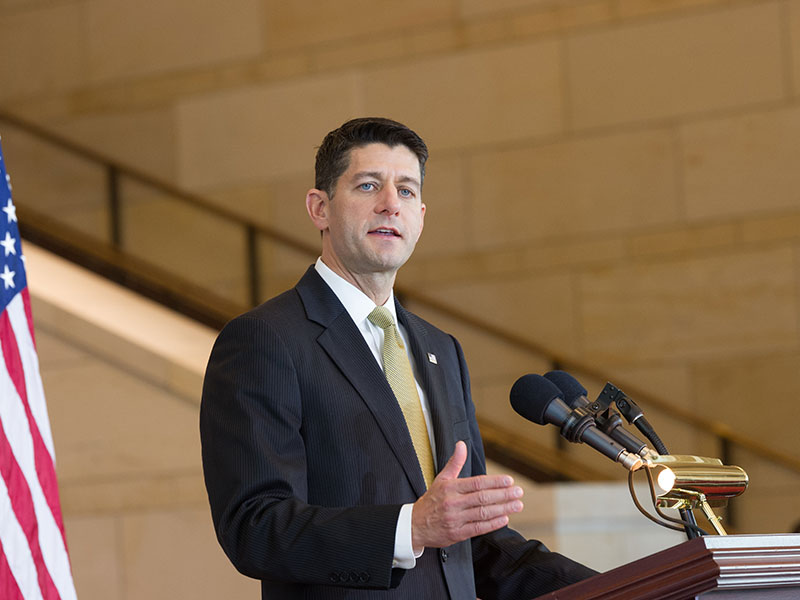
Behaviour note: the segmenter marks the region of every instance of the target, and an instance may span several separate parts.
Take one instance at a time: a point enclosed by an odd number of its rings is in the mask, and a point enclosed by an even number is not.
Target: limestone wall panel
[[[425,294],[451,304],[456,301],[461,309],[491,323],[514,333],[565,353],[575,352],[576,338],[574,315],[575,306],[571,279],[568,274],[544,275],[474,281],[436,286],[432,284],[426,287]]]
[[[432,149],[455,148],[555,134],[562,130],[562,96],[560,80],[560,46],[554,39],[536,43],[465,52],[366,71],[364,80],[366,113],[384,115],[408,123],[425,138]]]
[[[110,158],[167,181],[174,181],[175,173],[175,146],[174,115],[172,111],[167,109],[155,109],[143,111],[84,115],[60,121],[51,125],[55,131],[89,148],[102,148],[104,153]]]
[[[75,516],[67,515],[64,520],[65,528],[69,545],[69,553],[76,593],[79,598],[102,598],[108,600],[121,600],[126,597],[123,588],[123,570],[117,550],[121,541],[119,533],[118,521],[115,517],[107,515],[87,515]]]
[[[443,157],[435,159],[427,169],[423,189],[422,199],[426,206],[425,224],[423,233],[415,251],[415,258],[419,258],[458,254],[464,252],[470,248],[472,240],[469,217],[471,208],[465,181],[464,162],[460,157]]]
[[[179,179],[182,185],[194,189],[230,183],[255,182],[306,172],[314,163],[315,152],[325,133],[362,112],[357,87],[358,77],[351,74],[307,78],[273,85],[242,88],[234,91],[188,98],[177,104],[178,162]]]
[[[765,404],[778,403],[784,398],[800,398],[800,354],[796,350],[783,353],[772,353],[762,356],[743,359],[717,360],[704,362],[695,366],[692,376],[695,390],[695,408],[698,413],[725,422],[735,431],[769,445],[774,449],[796,457],[800,452],[800,442],[797,436],[797,422],[800,417],[800,409],[795,401],[787,403],[780,408],[776,405],[775,411],[762,409]]]
[[[796,97],[800,91],[800,0],[791,0],[787,3],[788,11],[788,17],[786,21],[789,34],[792,70],[791,74],[792,80],[792,91]]]
[[[638,133],[607,136],[478,155],[470,163],[476,245],[482,248],[504,244],[523,243],[539,239],[614,231],[675,222],[679,214],[671,136],[665,129]]]
[[[122,518],[122,550],[126,570],[124,598],[132,600],[172,600],[176,598],[257,598],[260,592],[260,583],[237,572],[225,556],[216,539],[208,510],[204,508],[195,510],[131,513]]]
[[[99,481],[140,474],[161,475],[188,470],[196,472],[200,448],[196,424],[196,409],[188,403],[178,403],[166,392],[130,376],[125,377],[106,365],[92,363],[49,375],[44,381],[52,427],[57,444],[59,477],[64,485],[81,481]],[[162,415],[157,421],[151,418],[152,413]],[[86,385],[87,380],[94,383],[90,386]]]
[[[684,10],[716,4],[722,4],[726,0],[616,0],[617,11],[621,17],[635,17],[646,15]]]
[[[666,118],[706,111],[719,110],[778,99],[784,96],[781,14],[776,3],[768,3],[742,7],[685,18],[643,22],[614,29],[606,29],[573,35],[567,42],[567,75],[573,126],[578,129]]]
[[[51,94],[75,89],[85,84],[84,59],[82,52],[80,11],[73,6],[63,5],[37,10],[0,15],[0,55],[4,63],[0,96],[0,101],[37,94]]]
[[[400,5],[390,0],[342,0],[335,2],[320,2],[316,0],[295,0],[291,2],[280,0],[266,0],[265,16],[267,32],[268,47],[274,51],[351,40],[362,41],[368,38],[382,36],[395,39],[397,44],[403,44],[407,33],[416,29],[425,28],[447,21],[455,14],[457,0],[444,0],[437,2],[429,2],[425,0],[409,0]]]
[[[485,17],[493,14],[534,8],[547,7],[553,4],[552,0],[500,0],[492,2],[487,2],[480,0],[460,0],[460,5],[459,12],[464,16],[468,18]]]
[[[217,65],[230,61],[251,58],[262,52],[261,2],[257,0],[198,2],[191,0],[172,0],[168,2],[145,0],[133,3],[122,0],[91,0],[85,3],[86,24],[85,37],[91,82],[99,83],[155,74],[181,69]]]
[[[681,127],[682,158],[685,183],[686,213],[689,220],[698,220],[746,215],[783,209],[800,209],[800,169],[796,168],[800,161],[800,109],[752,113],[742,116],[686,124]]]
[[[742,355],[774,348],[786,348],[797,344],[797,305],[792,252],[787,248],[636,264],[587,272],[580,276],[580,314],[586,359],[634,364],[642,361],[697,357]]]

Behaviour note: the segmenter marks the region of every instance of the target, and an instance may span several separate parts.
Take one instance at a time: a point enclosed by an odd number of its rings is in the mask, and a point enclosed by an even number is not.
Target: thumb
[[[461,471],[466,461],[467,455],[467,451],[466,444],[462,441],[457,441],[454,452],[444,467],[437,476],[437,479],[444,479],[448,480],[457,478]]]

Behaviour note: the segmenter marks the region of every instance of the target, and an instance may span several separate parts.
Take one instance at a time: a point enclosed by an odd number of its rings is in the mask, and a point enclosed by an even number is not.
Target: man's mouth
[[[375,228],[377,229],[370,230],[368,234],[372,234],[379,235],[389,237],[402,237],[398,231],[392,228]]]

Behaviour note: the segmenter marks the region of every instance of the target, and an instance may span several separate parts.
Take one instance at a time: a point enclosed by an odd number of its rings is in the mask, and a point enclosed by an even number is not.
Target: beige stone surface
[[[84,115],[56,121],[49,124],[55,131],[76,142],[89,148],[94,149],[114,160],[170,182],[174,181],[176,173],[175,160],[176,153],[175,140],[174,113],[170,110],[160,108],[151,110]]]
[[[785,209],[800,210],[800,196],[796,193],[800,183],[800,171],[796,168],[800,154],[800,109],[774,111],[753,113],[731,118],[703,121],[684,125],[681,129],[685,183],[686,212],[690,220],[700,220],[760,213]]]
[[[119,549],[121,540],[119,520],[113,516],[105,515],[71,515],[67,514],[64,519],[73,577],[78,598],[95,599],[122,600],[126,597],[124,589],[124,569],[120,561]]]
[[[614,3],[607,0],[585,1],[572,1],[568,0],[558,9],[558,16],[562,29],[575,29],[583,27],[589,27],[612,21],[616,14]]]
[[[13,200],[20,208],[20,214],[28,206],[78,231],[104,241],[109,236],[106,173],[103,168],[55,147],[47,145],[16,128],[0,125],[0,133],[2,137],[2,147],[6,169],[11,179]]]
[[[224,555],[215,538],[210,516],[207,509],[175,511],[154,511],[125,515],[122,521],[122,551],[126,567],[125,600],[172,600],[176,598],[228,598],[233,600],[258,598],[260,583],[237,573]]]
[[[699,414],[721,420],[734,430],[755,439],[772,448],[796,456],[800,453],[800,445],[796,431],[796,424],[800,411],[794,402],[790,402],[781,407],[781,398],[797,398],[800,394],[800,353],[796,350],[779,353],[770,352],[765,355],[739,359],[705,361],[695,366],[692,373],[695,395],[694,405]]]
[[[438,27],[434,29],[423,29],[418,31],[408,32],[407,45],[407,52],[412,56],[423,56],[429,54],[434,54],[452,50],[460,46],[462,41],[461,29],[452,23],[449,27]]]
[[[690,10],[697,8],[703,8],[709,5],[718,4],[726,4],[725,0],[616,0],[615,4],[618,12],[621,17],[634,17],[662,13],[666,13]]]
[[[701,112],[726,109],[779,99],[785,96],[783,72],[786,58],[782,53],[780,6],[774,2],[732,8],[686,18],[653,21],[611,29],[604,29],[570,36],[567,41],[567,77],[573,127],[579,129],[667,118]]]
[[[63,363],[68,367],[74,362],[83,367],[87,355],[102,356],[108,362],[194,403],[198,401],[201,385],[201,378],[215,335],[213,330],[109,282],[35,246],[29,244],[25,250],[28,279],[37,331],[48,335],[50,339],[45,349],[53,349],[59,358],[55,365]],[[70,342],[73,348],[64,352],[64,346]]]
[[[793,255],[787,248],[658,262],[653,262],[589,271],[580,276],[578,296],[584,351],[587,359],[630,363],[684,357],[732,356],[794,346],[797,342],[797,291],[794,284]]]
[[[800,522],[800,515],[797,509],[797,499],[800,492],[800,476],[797,472],[772,466],[766,461],[750,453],[738,451],[734,455],[731,462],[740,466],[747,472],[750,481],[746,493],[730,502],[734,512],[738,531],[745,533],[794,533]],[[767,441],[774,439],[770,437]]]
[[[243,304],[247,301],[248,287],[245,258],[246,254],[245,230],[239,223],[220,219],[217,215],[204,211],[174,198],[133,183],[127,183],[123,188],[122,220],[123,228],[121,234],[123,247],[135,256],[159,267],[177,273],[190,282],[208,289],[223,298]]]
[[[527,243],[545,238],[558,240],[561,236],[609,232],[674,222],[679,214],[671,136],[665,129],[580,139],[575,141],[477,155],[470,163],[470,172],[476,246],[483,248],[512,243]]]
[[[125,474],[103,478],[61,479],[59,484],[61,504],[65,514],[106,514],[154,509],[207,508],[208,500],[199,461],[196,467],[190,470],[154,473],[137,476]]]
[[[0,14],[0,54],[4,62],[0,101],[37,94],[51,94],[77,88],[86,83],[85,59],[81,42],[81,12],[73,5],[56,5],[24,11],[8,10],[6,14]]]
[[[569,274],[548,274],[523,277],[505,278],[497,281],[481,280],[437,285],[431,284],[425,287],[425,294],[446,303],[458,303],[459,309],[519,336],[565,353],[576,351],[575,291]]]
[[[410,0],[400,6],[390,0],[342,0],[338,2],[320,2],[313,0],[296,0],[290,3],[279,0],[265,0],[265,15],[267,43],[270,49],[279,50],[349,41],[356,44],[368,39],[386,38],[393,39],[396,44],[402,44],[407,32],[430,27],[446,21],[454,15],[457,0],[445,0],[433,3],[422,0]]]
[[[743,242],[759,242],[777,240],[784,240],[797,239],[800,235],[800,212],[787,213],[783,212],[778,215],[758,218],[749,218],[741,224]]]
[[[786,10],[784,20],[788,33],[788,38],[790,42],[791,64],[792,67],[791,72],[792,92],[796,96],[800,90],[800,1],[796,0],[791,0],[785,4]]]
[[[552,0],[499,0],[492,2],[487,2],[480,0],[460,0],[459,13],[466,18],[479,18],[496,13],[517,12],[521,10],[542,8],[553,4]],[[564,3],[562,0],[558,3]]]
[[[498,385],[502,388],[498,395],[489,395],[493,398],[507,398],[509,390],[517,377],[529,372],[543,372],[549,369],[548,364],[539,357],[497,337],[455,319],[451,316],[420,303],[407,300],[401,300],[406,307],[443,330],[455,336],[461,345],[469,368],[473,385],[481,384]],[[520,333],[512,328],[512,332]],[[479,317],[485,318],[486,314]]]
[[[419,62],[408,62],[382,68],[368,69],[364,76],[365,102],[363,107],[366,113],[385,115],[410,124],[420,133],[432,149],[464,147],[554,134],[562,130],[562,103],[559,44],[552,39],[530,44],[512,45],[486,50],[460,52]]]
[[[178,160],[179,181],[182,185],[197,189],[225,184],[259,181],[305,172],[314,161],[315,150],[326,133],[363,110],[360,100],[357,74],[344,73],[335,75],[326,75],[262,86],[241,88],[231,92],[203,95],[183,100],[177,104]]]
[[[511,20],[509,26],[514,35],[527,37],[551,33],[561,30],[561,22],[557,8],[553,7],[548,10],[541,10],[515,15]]]
[[[464,252],[472,245],[473,241],[469,215],[471,213],[470,198],[467,188],[464,160],[457,156],[437,156],[428,163],[424,182],[422,198],[427,207],[423,234],[416,248],[413,260],[417,261],[425,258],[452,255]]]
[[[254,57],[263,50],[262,9],[260,0],[236,0],[232,2],[194,2],[190,0],[175,0],[168,2],[149,0],[133,3],[117,0],[90,0],[84,3],[85,19],[84,36],[88,59],[88,70],[91,81],[96,83],[120,80],[132,77],[162,73],[179,69],[194,68]]]
[[[64,484],[85,480],[101,480],[126,475],[130,476],[197,469],[200,450],[196,419],[197,408],[188,402],[177,402],[166,392],[108,365],[88,363],[81,366],[74,366],[67,372],[52,372],[43,377],[53,431],[57,431],[59,476]]]
[[[615,235],[603,235],[602,237],[592,238],[586,237],[562,239],[547,238],[535,244],[529,243],[521,251],[524,268],[533,270],[562,269],[567,266],[574,267],[611,263],[615,263],[625,259],[629,254],[626,241],[623,237]]]
[[[462,30],[465,43],[469,46],[476,46],[494,43],[510,39],[510,27],[508,19],[498,18],[493,19],[488,19],[472,21],[465,23]]]
[[[394,59],[404,56],[407,52],[405,45],[390,37],[383,37],[375,40],[358,40],[349,44],[332,48],[324,46],[316,50],[313,54],[313,69],[320,71],[329,71],[356,65],[362,65]]]
[[[695,253],[710,249],[728,247],[734,245],[741,237],[740,227],[735,224],[729,223],[713,224],[688,228],[682,225],[663,231],[657,231],[632,235],[630,239],[631,255],[636,256],[650,256],[664,254],[676,254],[690,256]]]

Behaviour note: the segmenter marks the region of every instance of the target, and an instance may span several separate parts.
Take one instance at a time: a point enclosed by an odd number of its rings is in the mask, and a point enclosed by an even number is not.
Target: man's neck
[[[350,270],[346,269],[336,261],[322,255],[322,262],[335,273],[360,290],[374,302],[377,306],[381,306],[385,304],[391,294],[396,276],[396,271],[391,273],[357,273]]]

